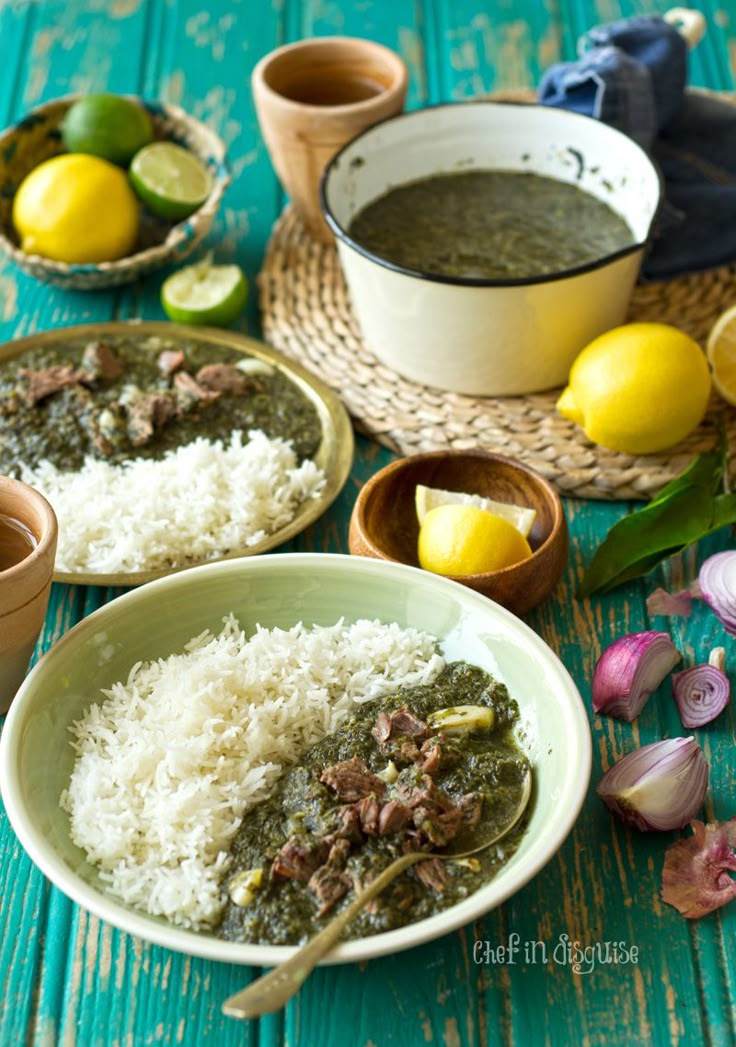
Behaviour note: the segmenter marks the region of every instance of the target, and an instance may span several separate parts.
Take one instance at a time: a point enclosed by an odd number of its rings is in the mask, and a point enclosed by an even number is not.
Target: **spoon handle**
[[[297,991],[319,961],[340,938],[345,928],[368,902],[377,896],[397,877],[412,865],[429,857],[425,852],[411,852],[393,861],[340,913],[331,920],[326,927],[295,952],[292,957],[225,1001],[222,1007],[224,1015],[239,1018],[252,1018],[281,1009]]]

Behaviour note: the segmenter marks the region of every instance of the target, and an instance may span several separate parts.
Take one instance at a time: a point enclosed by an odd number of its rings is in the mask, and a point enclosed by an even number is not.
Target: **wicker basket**
[[[174,141],[186,147],[207,165],[213,176],[213,188],[206,202],[185,220],[173,225],[142,212],[141,228],[136,252],[122,259],[94,264],[68,264],[25,253],[20,249],[11,218],[13,197],[21,181],[38,164],[64,151],[60,131],[60,124],[67,110],[81,95],[69,95],[49,102],[31,111],[22,121],[0,134],[0,250],[22,269],[36,278],[65,288],[86,290],[106,288],[131,282],[163,266],[179,262],[188,256],[208,233],[230,178],[226,162],[224,143],[211,129],[176,106],[136,98],[132,99],[145,107],[152,119],[155,139]]]

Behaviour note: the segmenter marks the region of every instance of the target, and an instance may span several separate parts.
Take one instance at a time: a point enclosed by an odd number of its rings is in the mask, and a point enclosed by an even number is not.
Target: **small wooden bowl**
[[[415,489],[418,483],[437,488],[474,493],[500,501],[536,509],[537,515],[528,539],[534,554],[527,560],[499,571],[448,577],[489,597],[518,615],[528,612],[547,597],[562,575],[568,557],[568,530],[560,497],[550,483],[528,467],[511,459],[480,450],[449,451],[418,454],[396,461],[378,472],[364,485],[356,501],[350,521],[349,544],[350,553],[418,566],[417,547],[419,528],[415,507]]]

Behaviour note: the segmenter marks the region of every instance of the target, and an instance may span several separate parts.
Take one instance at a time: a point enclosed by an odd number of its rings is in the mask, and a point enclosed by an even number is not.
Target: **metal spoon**
[[[532,775],[529,767],[524,778],[518,804],[506,824],[500,827],[493,836],[474,848],[461,852],[411,852],[393,861],[340,913],[333,918],[326,927],[295,952],[292,957],[226,1000],[222,1008],[224,1015],[241,1019],[257,1017],[281,1009],[298,990],[319,961],[340,938],[344,930],[365,905],[382,892],[390,883],[411,866],[421,861],[436,857],[442,860],[457,860],[478,854],[497,842],[511,831],[525,812],[532,791]]]

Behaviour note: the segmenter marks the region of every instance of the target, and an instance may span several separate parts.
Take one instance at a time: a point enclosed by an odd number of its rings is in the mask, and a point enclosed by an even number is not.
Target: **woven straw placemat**
[[[335,247],[313,240],[289,207],[274,226],[259,281],[263,328],[267,341],[314,372],[338,392],[359,430],[402,455],[431,450],[480,447],[522,460],[557,485],[564,495],[602,499],[649,498],[680,472],[698,452],[712,448],[715,441],[715,416],[725,414],[730,445],[736,436],[736,411],[714,397],[703,425],[668,453],[635,457],[592,445],[579,428],[554,410],[559,390],[526,396],[477,398],[443,391],[405,379],[379,361],[364,345],[352,311]],[[666,322],[681,328],[703,344],[716,317],[736,301],[736,266],[664,282],[636,286],[628,319]],[[642,405],[642,409],[656,409],[656,405]]]

